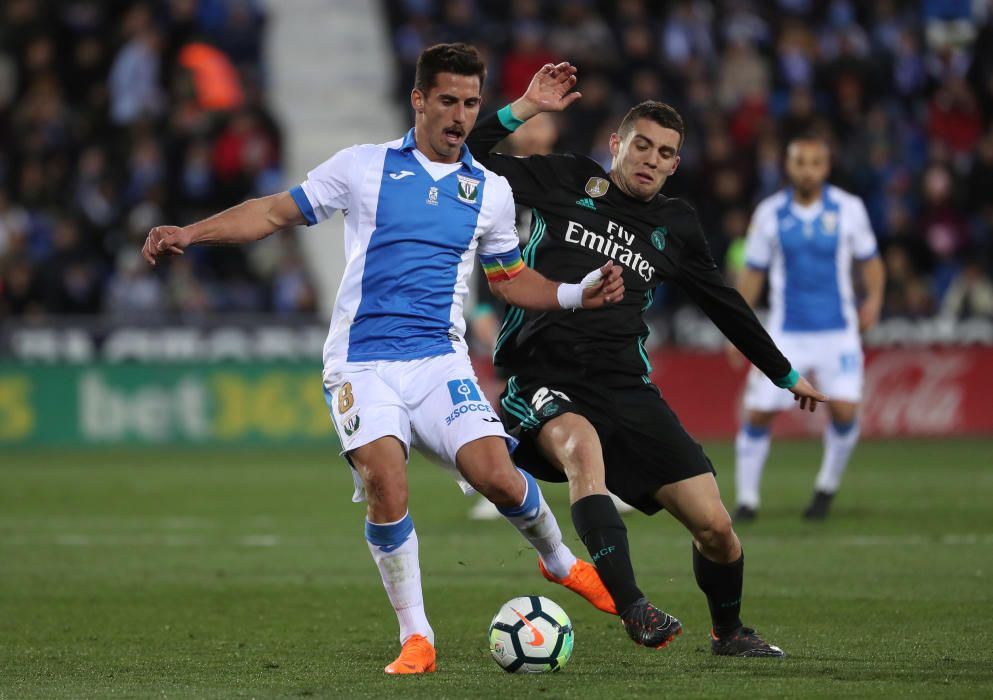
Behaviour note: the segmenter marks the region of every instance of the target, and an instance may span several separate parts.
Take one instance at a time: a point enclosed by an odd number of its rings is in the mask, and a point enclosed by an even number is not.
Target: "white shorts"
[[[858,336],[845,332],[822,332],[818,333],[789,333],[771,334],[775,343],[799,373],[812,382],[817,389],[826,394],[830,399],[857,403],[861,400],[863,381],[863,353]],[[793,393],[775,386],[763,373],[753,367],[749,374],[744,397],[745,410],[776,411],[792,408],[795,404]]]
[[[346,363],[342,368],[326,369],[324,375],[325,396],[333,423],[341,441],[342,455],[382,437],[391,436],[399,439],[408,455],[412,446],[448,471],[467,495],[474,491],[456,468],[456,454],[463,445],[482,437],[495,436],[507,441],[509,451],[516,447],[516,441],[506,433],[500,420],[480,388],[470,360],[463,349],[454,353],[406,361],[377,361]],[[364,501],[364,489],[360,478],[353,468],[352,474],[355,485],[354,502]]]

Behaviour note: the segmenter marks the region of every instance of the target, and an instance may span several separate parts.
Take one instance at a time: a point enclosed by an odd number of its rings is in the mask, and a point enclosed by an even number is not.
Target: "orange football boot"
[[[413,674],[435,672],[436,668],[436,652],[429,640],[422,635],[414,634],[405,642],[399,655],[393,662],[386,666],[384,670],[386,674]]]
[[[549,572],[539,557],[539,568],[543,577],[554,583],[560,584],[578,594],[600,610],[613,615],[618,614],[614,601],[602,582],[596,569],[592,564],[580,559],[573,565],[566,577],[559,579]]]

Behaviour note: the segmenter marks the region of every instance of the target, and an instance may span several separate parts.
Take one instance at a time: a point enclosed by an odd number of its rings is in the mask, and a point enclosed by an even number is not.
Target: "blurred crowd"
[[[141,244],[153,224],[186,224],[250,197],[283,190],[280,130],[266,106],[266,68],[262,55],[265,21],[262,0],[5,0],[0,7],[0,242],[0,317],[43,318],[56,315],[101,313],[131,319],[176,319],[222,312],[309,312],[315,310],[314,290],[292,235],[282,234],[248,248],[197,248],[154,271],[140,257]]]
[[[644,0],[509,0],[386,0],[398,67],[396,99],[406,105],[418,52],[436,42],[467,41],[482,49],[488,62],[483,111],[495,110],[522,93],[534,72],[545,63],[567,60],[578,66],[582,100],[541,127],[545,148],[589,154],[609,168],[608,137],[629,107],[645,99],[663,99],[680,109],[688,128],[679,171],[666,185],[666,195],[687,197],[701,215],[713,252],[732,278],[742,263],[742,243],[754,204],[783,186],[781,167],[784,141],[797,132],[815,128],[831,135],[834,155],[832,182],[861,196],[867,205],[888,272],[884,317],[920,318],[943,314],[954,319],[993,315],[993,9],[993,0],[768,0],[675,0],[663,3]],[[679,291],[662,289],[655,310],[666,314],[680,306]]]
[[[832,134],[835,156],[833,182],[862,196],[867,205],[888,270],[885,317],[993,317],[993,0],[676,0],[664,3],[641,0],[385,0],[398,66],[395,96],[405,109],[418,52],[435,42],[460,40],[475,43],[488,58],[485,107],[493,110],[522,93],[534,71],[544,63],[567,59],[579,66],[583,99],[565,113],[528,125],[515,146],[524,152],[559,150],[587,153],[608,166],[607,137],[630,106],[647,98],[674,103],[688,124],[679,173],[666,186],[667,194],[689,198],[703,219],[713,252],[732,278],[742,261],[742,239],[755,203],[782,186],[781,161],[785,138],[814,126]],[[222,312],[312,313],[316,307],[314,288],[294,235],[284,233],[247,248],[195,248],[166,266],[152,270],[139,257],[140,244],[153,224],[190,222],[248,198],[283,189],[281,130],[266,106],[266,67],[262,52],[266,19],[263,0],[4,0],[0,16],[0,318],[98,313],[127,318],[174,319]],[[666,314],[680,305],[678,289],[659,293],[655,310]]]

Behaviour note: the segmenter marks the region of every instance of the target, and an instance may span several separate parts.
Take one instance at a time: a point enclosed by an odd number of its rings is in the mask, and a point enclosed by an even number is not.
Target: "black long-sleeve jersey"
[[[509,306],[496,344],[494,364],[515,373],[594,378],[602,382],[646,381],[650,368],[644,346],[649,330],[643,318],[658,285],[670,281],[678,284],[750,361],[776,383],[783,383],[792,369],[739,293],[725,282],[712,257],[695,211],[684,201],[659,195],[647,202],[630,197],[612,183],[601,166],[588,157],[571,155],[516,157],[489,152],[510,133],[496,114],[479,121],[467,140],[470,151],[486,167],[509,180],[516,202],[533,208],[531,235],[522,255],[526,264],[552,280],[577,283],[591,270],[611,260],[622,267],[626,291],[622,302],[597,310],[533,312]]]

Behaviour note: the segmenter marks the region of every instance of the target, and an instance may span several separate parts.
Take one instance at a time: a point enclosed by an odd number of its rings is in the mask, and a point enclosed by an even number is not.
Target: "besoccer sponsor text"
[[[490,405],[486,403],[464,403],[455,408],[446,418],[446,426],[449,426],[461,416],[470,413],[488,413],[492,415],[493,411]]]

